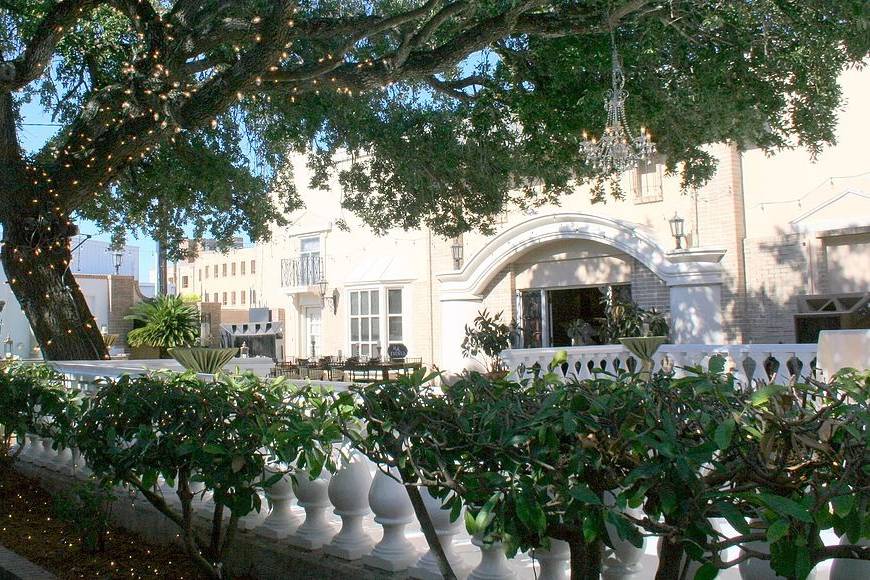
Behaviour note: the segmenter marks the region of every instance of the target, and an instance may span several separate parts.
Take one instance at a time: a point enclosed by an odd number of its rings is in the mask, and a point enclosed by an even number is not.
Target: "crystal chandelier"
[[[607,123],[600,140],[594,138],[590,139],[584,130],[581,152],[596,171],[605,175],[617,174],[636,167],[647,160],[655,153],[656,149],[649,133],[644,127],[640,127],[640,134],[633,136],[628,126],[625,113],[625,101],[628,95],[624,89],[625,79],[615,44],[611,35],[613,45],[612,60],[612,87],[605,98],[605,109],[607,113]]]

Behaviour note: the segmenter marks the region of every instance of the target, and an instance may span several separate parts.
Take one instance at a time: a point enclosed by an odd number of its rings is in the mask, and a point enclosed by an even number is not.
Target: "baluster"
[[[335,533],[334,527],[327,517],[327,510],[331,506],[328,495],[328,487],[330,475],[326,470],[322,471],[319,477],[312,481],[307,471],[302,470],[298,472],[294,481],[294,489],[300,506],[305,509],[305,520],[289,539],[291,544],[310,550],[318,549],[331,540]]]
[[[461,577],[466,568],[460,555],[456,552],[454,544],[454,536],[460,532],[463,526],[463,519],[461,515],[455,522],[450,522],[450,511],[441,507],[441,500],[434,497],[425,489],[421,489],[421,496],[444,553],[454,572]],[[438,580],[442,578],[439,568],[437,559],[434,553],[430,548],[413,568],[409,569],[409,576],[421,580]]]
[[[334,507],[334,513],[342,518],[342,527],[325,548],[327,553],[349,560],[358,559],[372,550],[373,540],[363,529],[363,518],[370,513],[368,496],[372,483],[372,477],[369,470],[369,464],[362,455],[352,452],[329,482],[328,489],[328,496]]]
[[[252,511],[245,515],[239,518],[238,527],[243,530],[253,530],[261,527],[269,514],[267,502],[263,492],[255,491],[255,495],[260,499],[259,510],[257,508],[256,504],[252,506]]]
[[[568,580],[569,576],[570,549],[568,543],[564,541],[550,538],[550,549],[537,548],[533,550],[531,554],[532,558],[538,562],[540,566],[540,573],[537,577],[538,580]]]
[[[602,564],[602,577],[606,580],[615,580],[632,578],[640,572],[639,563],[644,553],[646,542],[645,536],[641,548],[636,547],[627,540],[621,539],[615,527],[609,523],[604,524],[614,548],[605,548],[604,558]],[[641,508],[627,508],[625,512],[639,519],[644,517]],[[611,506],[616,502],[612,493],[607,492],[603,495],[605,504]]]
[[[73,457],[72,464],[73,473],[74,477],[84,480],[90,478],[93,473],[91,469],[87,465],[84,457],[78,448],[73,448],[72,453]]]
[[[23,434],[20,438],[16,437],[19,446],[23,446],[21,452],[18,456],[18,461],[22,463],[30,463],[32,460],[32,456],[34,452],[34,443],[32,437],[28,434]]]
[[[414,510],[404,486],[395,479],[379,470],[375,475],[368,496],[369,504],[375,515],[374,521],[383,527],[383,536],[369,555],[364,558],[364,564],[375,568],[394,572],[406,569],[417,559],[417,551],[405,535],[405,527],[414,520]],[[398,477],[397,470],[391,469],[392,476]]]
[[[509,580],[517,577],[516,572],[512,570],[505,553],[503,544],[500,542],[488,542],[476,536],[472,538],[471,542],[481,550],[481,561],[472,571],[467,580]]]
[[[300,525],[301,517],[292,510],[291,503],[293,496],[293,489],[291,477],[285,474],[280,480],[265,489],[265,494],[268,504],[271,508],[262,525],[256,528],[256,533],[272,539],[283,539],[290,535],[291,531]],[[267,473],[275,473],[270,471],[267,467]],[[267,511],[264,507],[263,512]]]

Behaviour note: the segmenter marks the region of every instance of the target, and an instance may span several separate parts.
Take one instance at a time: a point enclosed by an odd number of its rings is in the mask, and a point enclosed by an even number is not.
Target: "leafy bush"
[[[115,499],[110,487],[104,482],[95,482],[90,480],[73,486],[70,491],[62,491],[54,496],[54,510],[57,517],[70,525],[79,536],[83,550],[88,553],[103,552],[110,521],[112,502]]]
[[[644,309],[632,301],[622,301],[612,292],[607,292],[602,299],[604,306],[605,316],[601,319],[600,338],[604,344],[619,344],[619,338],[630,337],[655,336],[668,336],[670,330],[665,316],[653,309]]]
[[[16,362],[0,367],[0,426],[2,426],[2,439],[0,439],[0,459],[15,459],[24,447],[20,446],[12,453],[12,438],[17,436],[19,441],[23,441],[26,432],[53,438],[56,444],[61,444],[69,432],[76,410],[75,399],[63,389],[63,377],[51,368],[44,365],[30,365]]]
[[[816,563],[834,557],[870,558],[870,547],[822,545],[820,532],[832,528],[855,542],[870,535],[870,410],[870,373],[843,372],[830,384],[767,386],[757,391],[745,389],[724,372],[724,359],[714,356],[708,368],[689,368],[681,379],[658,372],[648,381],[630,372],[565,383],[552,371],[564,362],[564,352],[548,369],[520,382],[492,380],[473,372],[442,391],[423,371],[388,383],[354,388],[362,403],[357,412],[366,422],[366,436],[354,439],[359,449],[382,466],[397,468],[408,486],[427,486],[458,517],[464,504],[468,532],[504,542],[511,551],[547,545],[547,538],[565,539],[571,547],[572,578],[599,578],[601,547],[614,541],[606,529],[609,524],[620,538],[639,545],[642,534],[659,535],[663,545],[657,578],[683,578],[690,560],[698,562],[698,578],[708,578],[748,557],[768,558],[779,575],[803,579]],[[772,542],[771,554],[765,556],[745,547],[741,557],[725,562],[720,555],[727,547],[759,540]],[[725,517],[741,536],[726,540],[708,523],[711,517]],[[642,506],[646,515],[638,516],[628,509]],[[761,529],[750,528],[747,518],[760,522]]]
[[[168,348],[194,346],[198,340],[200,329],[200,317],[196,306],[177,296],[158,296],[153,299],[138,303],[131,308],[131,313],[124,318],[142,324],[128,333],[128,341],[131,346],[148,346],[160,349],[164,357]]]
[[[482,354],[486,360],[481,361],[490,373],[499,373],[505,370],[499,355],[504,349],[509,348],[512,333],[509,325],[501,321],[502,312],[491,316],[484,308],[474,320],[473,327],[465,326],[465,337],[461,345],[463,356],[472,359]]]
[[[239,518],[262,507],[256,490],[270,486],[283,475],[265,469],[272,457],[318,476],[324,466],[332,467],[330,442],[341,435],[331,418],[331,407],[320,390],[296,388],[283,381],[263,382],[251,374],[239,376],[218,375],[214,382],[203,382],[190,372],[184,374],[168,373],[134,377],[127,376],[105,383],[87,406],[77,432],[76,442],[94,473],[112,483],[128,485],[138,490],[153,506],[180,527],[187,551],[211,577],[220,577],[220,563],[235,534]],[[192,525],[193,494],[191,483],[202,482],[206,490],[212,491],[215,503],[210,538],[201,538]],[[181,511],[170,506],[155,488],[159,475],[176,487]],[[229,522],[224,519],[224,511],[229,510]]]

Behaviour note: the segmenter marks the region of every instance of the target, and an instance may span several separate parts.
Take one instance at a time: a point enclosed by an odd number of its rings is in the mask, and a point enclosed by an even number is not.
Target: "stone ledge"
[[[57,577],[24,558],[0,545],[0,580],[57,580]]]

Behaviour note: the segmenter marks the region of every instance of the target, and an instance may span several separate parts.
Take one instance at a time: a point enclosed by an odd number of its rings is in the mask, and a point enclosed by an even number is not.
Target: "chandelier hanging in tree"
[[[604,175],[617,174],[636,167],[647,160],[655,153],[656,149],[649,132],[642,126],[637,136],[633,136],[628,126],[625,111],[625,103],[628,93],[624,88],[625,80],[615,42],[611,33],[612,49],[612,87],[605,99],[605,109],[607,113],[607,123],[600,140],[594,138],[590,139],[584,130],[581,152],[596,171]]]

